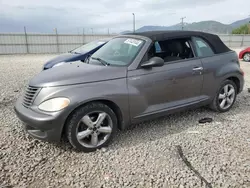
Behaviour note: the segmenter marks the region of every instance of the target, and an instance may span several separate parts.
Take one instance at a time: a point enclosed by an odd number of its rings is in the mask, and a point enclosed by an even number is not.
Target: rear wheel
[[[243,57],[243,60],[247,62],[250,62],[250,53],[245,53]]]
[[[67,137],[72,146],[77,149],[86,152],[90,152],[108,145],[113,136],[117,129],[117,119],[115,114],[107,105],[100,103],[91,103],[77,110],[71,117],[66,125],[66,131]]]
[[[225,80],[221,85],[221,86],[216,95],[212,103],[211,102],[210,108],[216,111],[220,112],[224,112],[229,111],[232,107],[236,99],[237,93],[237,87],[235,83],[233,81],[229,80]]]

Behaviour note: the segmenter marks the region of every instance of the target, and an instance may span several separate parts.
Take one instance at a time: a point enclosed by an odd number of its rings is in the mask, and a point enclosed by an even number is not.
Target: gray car
[[[107,145],[116,133],[117,129],[123,130],[133,124],[179,111],[202,106],[207,106],[219,112],[226,112],[233,106],[237,95],[242,91],[244,83],[243,74],[236,53],[225,46],[217,35],[200,32],[184,31],[157,31],[153,32],[135,33],[117,36],[112,39],[83,63],[81,61],[54,68],[40,73],[31,79],[25,93],[16,101],[15,108],[17,116],[24,122],[24,126],[28,133],[36,138],[49,141],[59,141],[64,134],[74,147],[85,152],[93,151]]]

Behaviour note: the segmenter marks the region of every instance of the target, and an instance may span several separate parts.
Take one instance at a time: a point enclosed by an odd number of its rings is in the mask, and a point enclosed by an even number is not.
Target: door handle
[[[202,71],[203,69],[203,67],[196,67],[192,69],[194,70],[192,71]]]

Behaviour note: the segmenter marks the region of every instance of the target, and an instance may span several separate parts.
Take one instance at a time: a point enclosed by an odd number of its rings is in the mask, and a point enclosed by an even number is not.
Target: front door
[[[128,83],[130,109],[132,121],[138,118],[142,118],[148,115],[166,111],[169,109],[181,107],[181,106],[191,104],[200,101],[202,97],[201,95],[201,91],[203,79],[202,70],[202,64],[200,59],[193,57],[194,58],[185,59],[169,62],[165,62],[164,66],[160,67],[154,67],[150,69],[139,68],[135,70],[128,71],[127,83]]]

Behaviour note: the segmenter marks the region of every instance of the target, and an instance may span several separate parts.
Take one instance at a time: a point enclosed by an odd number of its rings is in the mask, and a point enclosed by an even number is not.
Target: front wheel
[[[106,105],[102,103],[91,103],[76,110],[74,114],[70,117],[68,122],[66,125],[66,131],[67,137],[72,146],[77,149],[86,152],[90,152],[108,145],[113,136],[117,129],[117,119],[115,114],[112,109],[111,109]]]
[[[225,112],[229,111],[232,107],[236,99],[237,93],[237,89],[236,85],[233,81],[229,80],[225,80],[221,85],[221,86],[211,104],[210,107],[212,109],[219,112]]]
[[[250,62],[250,53],[245,53],[243,57],[243,60],[247,62]]]

